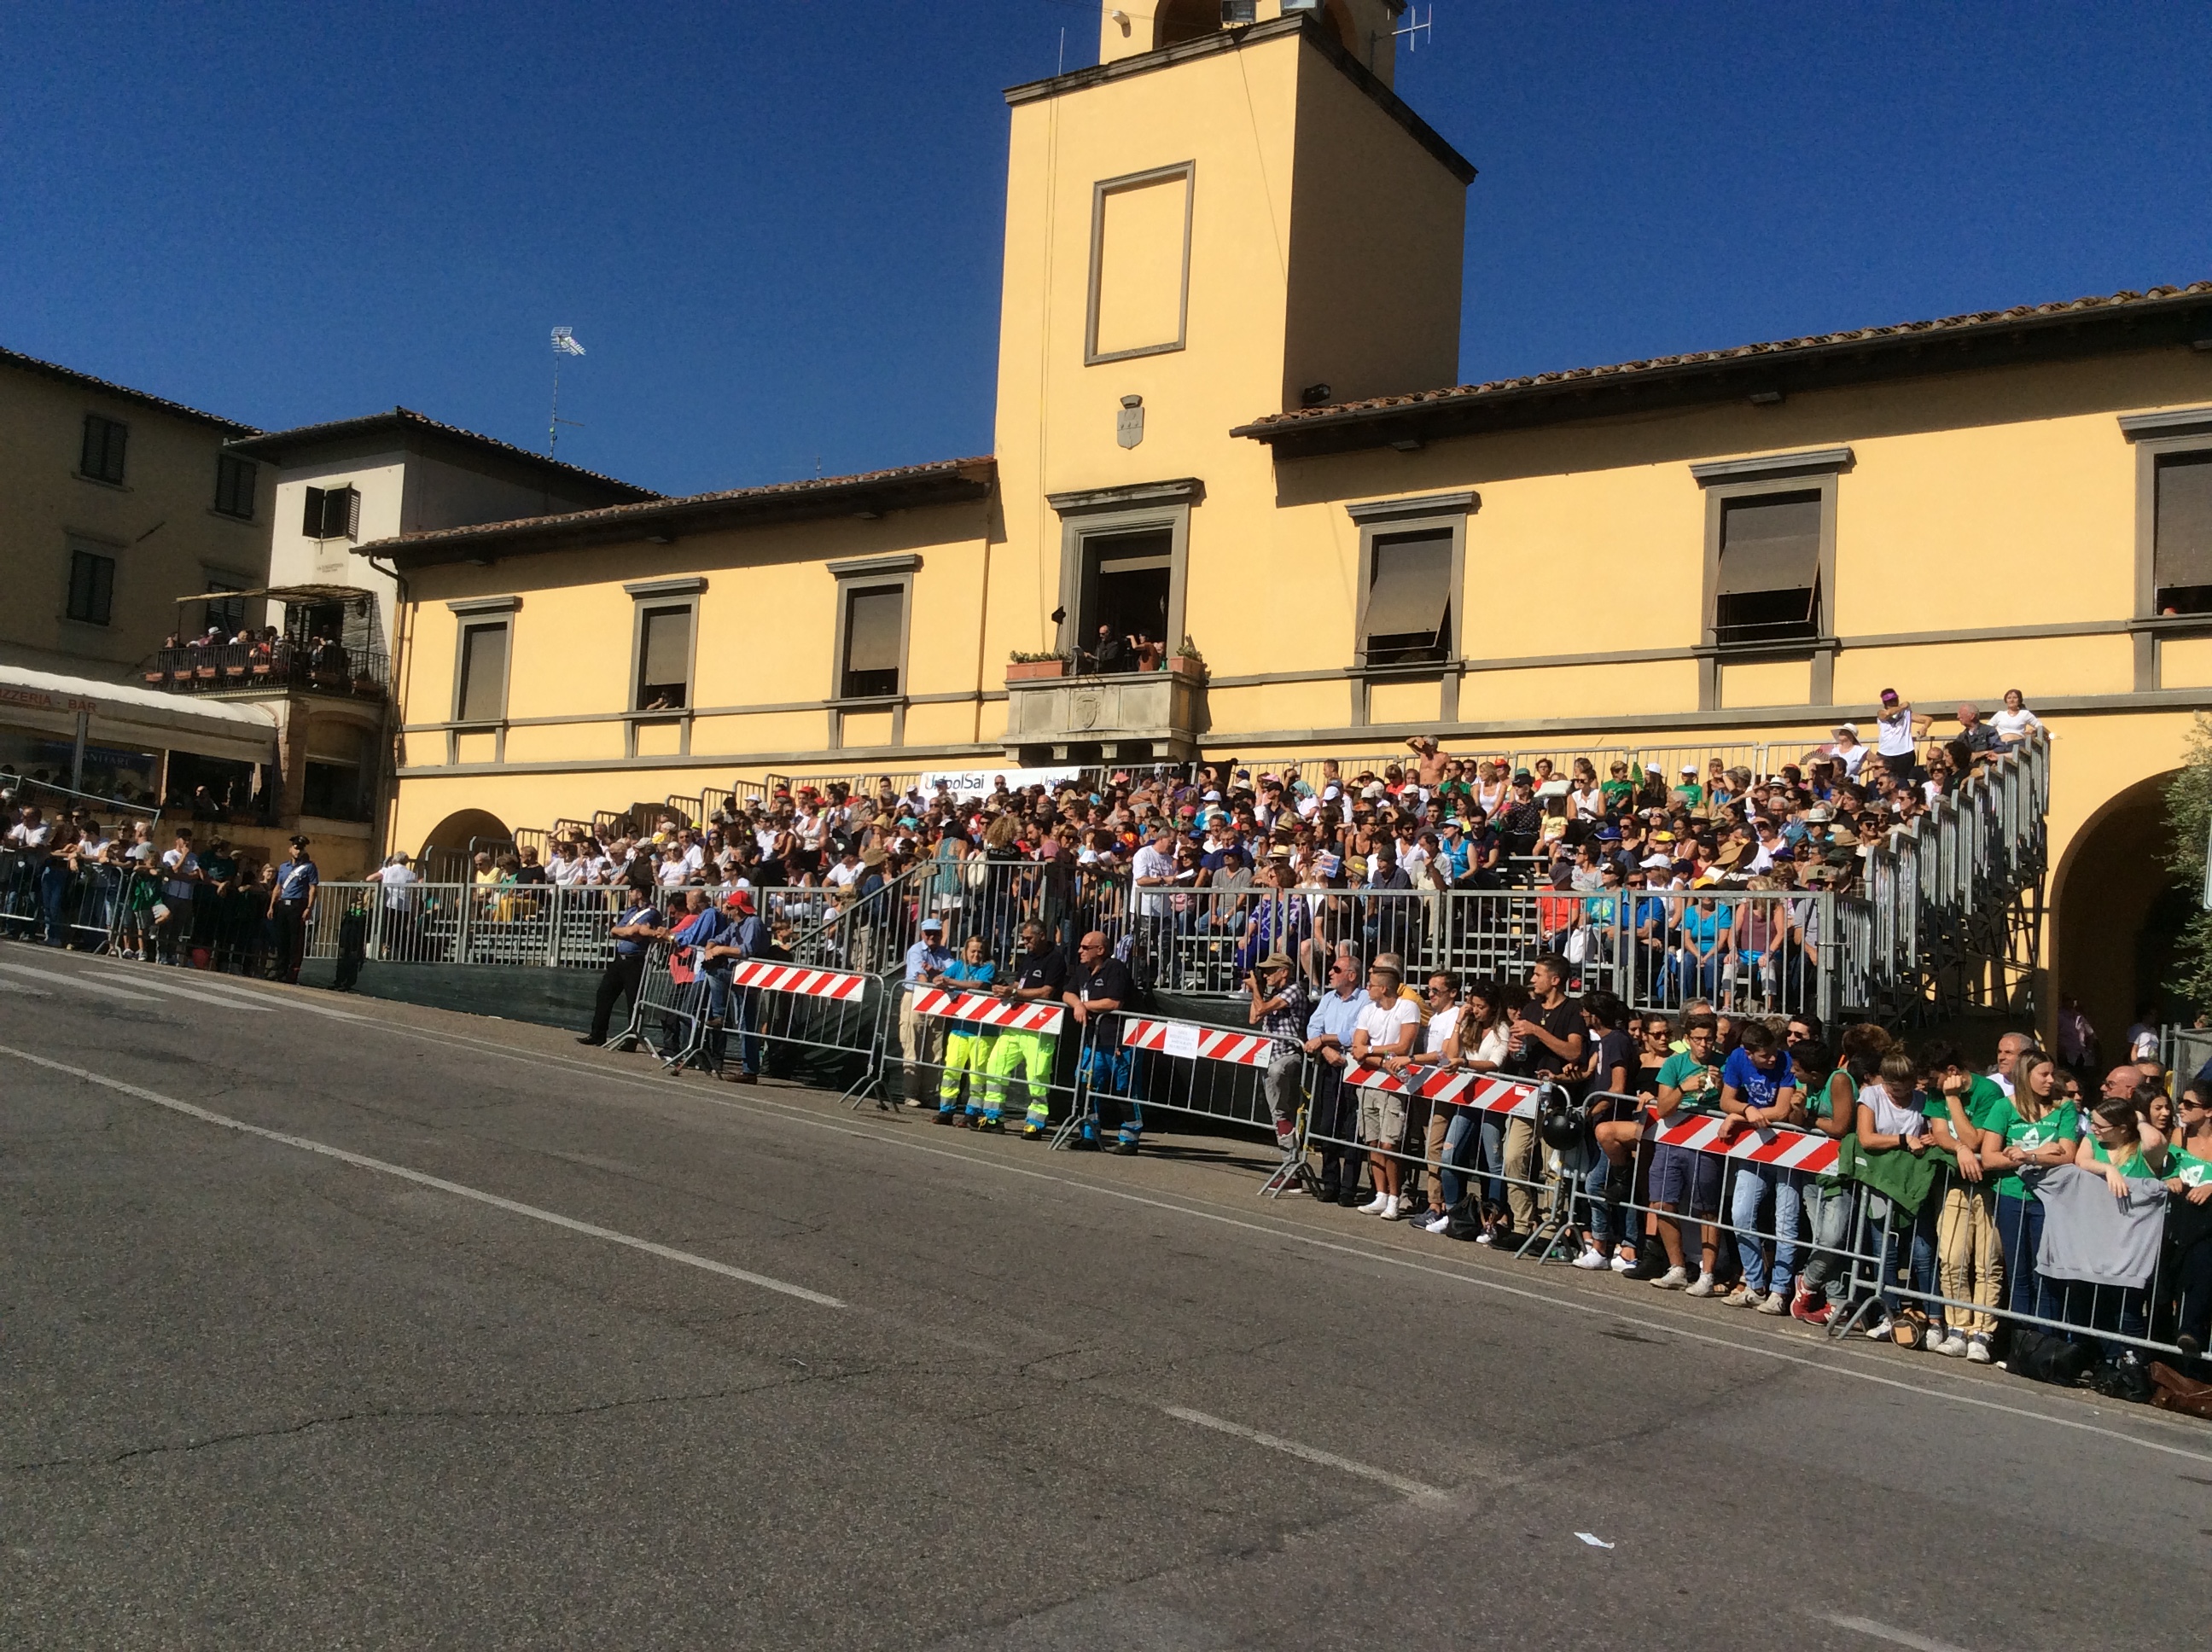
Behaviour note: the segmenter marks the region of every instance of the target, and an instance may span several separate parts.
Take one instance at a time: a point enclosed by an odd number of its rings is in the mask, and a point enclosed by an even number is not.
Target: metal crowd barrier
[[[995,992],[916,983],[901,983],[897,999],[899,1059],[908,1098],[934,1105],[940,1116],[972,1125],[1002,1126],[1012,1103],[1025,1134],[1035,1136],[1050,1129],[1055,1112],[1064,1126],[1079,1112],[1078,1080],[1083,1060],[1066,1059],[1067,1011],[1060,1000],[1023,1000],[999,996]],[[890,1028],[884,1026],[881,1068],[887,1072],[891,1063]]]
[[[1096,1020],[1081,1070],[1085,1080],[1080,1107],[1061,1128],[1062,1141],[1082,1129],[1098,1127],[1102,1102],[1116,1113],[1127,1141],[1140,1138],[1146,1108],[1177,1113],[1274,1133],[1274,1113],[1267,1093],[1269,1070],[1280,1054],[1277,1039],[1249,1027],[1232,1028],[1127,1011]],[[1297,1095],[1285,1114],[1295,1130],[1304,1112],[1303,1054],[1294,1051],[1288,1055]],[[1269,1187],[1302,1169],[1302,1156],[1294,1145],[1280,1150],[1281,1163],[1269,1176]]]

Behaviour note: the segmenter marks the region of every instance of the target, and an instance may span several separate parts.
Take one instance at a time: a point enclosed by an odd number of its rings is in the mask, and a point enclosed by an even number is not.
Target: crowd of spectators
[[[1602,990],[1569,999],[1565,959],[1539,958],[1525,982],[1465,981],[1442,969],[1410,983],[1392,954],[1362,966],[1346,953],[1316,999],[1279,954],[1265,960],[1250,989],[1250,1019],[1279,1040],[1266,1090],[1285,1145],[1292,1096],[1277,1081],[1310,1062],[1310,1141],[1319,1149],[1313,1196],[1428,1231],[1539,1258],[1547,1248],[1524,1243],[1565,1206],[1577,1267],[1612,1271],[1687,1297],[1826,1327],[1837,1321],[1882,1341],[2138,1400],[2151,1397],[2154,1364],[2139,1342],[2170,1344],[2199,1370],[2212,1328],[2212,1071],[2174,1087],[2154,1056],[2100,1072],[2071,1071],[2020,1032],[2004,1036],[1986,1072],[1939,1039],[1909,1051],[1878,1025],[1850,1025],[1832,1047],[1814,1016],[1744,1017],[1694,1000],[1678,1016],[1637,1013]],[[1657,1140],[1647,1129],[1717,1121],[1721,1138],[1813,1132],[1838,1145],[1835,1168],[1814,1174]],[[1363,1070],[1426,1081],[1443,1072],[1496,1073],[1544,1082],[1546,1105],[1534,1119],[1424,1099],[1421,1082],[1393,1089],[1351,1082]]]
[[[8,858],[0,899],[9,935],[54,947],[105,953],[122,959],[289,980],[298,976],[319,873],[308,854],[308,839],[295,835],[289,859],[274,863],[216,833],[197,835],[192,827],[164,828],[145,815],[110,821],[81,803],[49,811],[36,803],[20,803],[0,841]]]

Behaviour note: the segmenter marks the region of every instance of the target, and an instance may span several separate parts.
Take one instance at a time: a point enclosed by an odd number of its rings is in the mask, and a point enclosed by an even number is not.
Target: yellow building
[[[1455,388],[1467,161],[1392,93],[1389,0],[1226,7],[1105,7],[1098,65],[1012,89],[994,456],[401,537],[358,548],[399,573],[404,745],[391,837],[410,848],[470,828],[538,826],[773,772],[860,774],[978,763],[1382,753],[1431,732],[1455,750],[1763,750],[1792,759],[1894,686],[1926,712],[2020,688],[2054,728],[2052,982],[2115,1029],[2132,1008],[2137,932],[2159,890],[2155,794],[2212,680],[2212,282]],[[1006,679],[1011,654],[1080,649],[1102,623],[1198,645],[1206,671]]]

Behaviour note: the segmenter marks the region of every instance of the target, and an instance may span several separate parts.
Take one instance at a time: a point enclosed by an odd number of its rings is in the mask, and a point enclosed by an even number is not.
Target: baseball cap
[[[933,916],[924,918],[921,923],[920,927],[922,932],[935,931],[942,932],[944,926],[941,919]]]
[[[1854,722],[1846,722],[1835,726],[1831,732],[1837,734],[1848,734],[1856,738],[1860,734],[1857,726]]]
[[[1898,702],[1899,698],[1897,691],[1893,688],[1887,688],[1881,691],[1880,698],[1884,704],[1893,704]]]

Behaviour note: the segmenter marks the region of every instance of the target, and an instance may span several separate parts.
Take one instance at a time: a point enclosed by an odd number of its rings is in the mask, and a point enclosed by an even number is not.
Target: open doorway
[[[1131,533],[1085,538],[1082,545],[1075,635],[1087,668],[1105,671],[1133,669],[1127,639],[1141,636],[1169,647],[1176,640],[1166,636],[1170,610],[1173,556],[1171,531],[1159,529]]]

